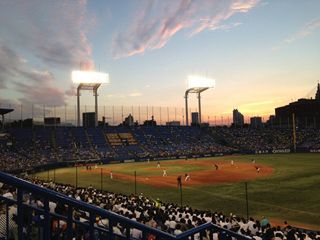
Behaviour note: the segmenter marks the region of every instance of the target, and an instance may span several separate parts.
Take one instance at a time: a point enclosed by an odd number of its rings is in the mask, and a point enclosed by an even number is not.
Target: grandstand
[[[186,239],[186,236],[192,236],[196,239],[211,239],[217,237],[221,239],[227,239],[233,236],[237,239],[248,239],[251,235],[257,239],[268,234],[282,238],[291,234],[302,237],[307,237],[305,233],[290,227],[275,229],[251,218],[247,220],[237,216],[230,217],[217,212],[194,210],[186,206],[182,207],[159,202],[143,196],[135,195],[128,196],[99,190],[94,188],[76,188],[70,185],[59,184],[49,181],[30,179],[31,183],[1,173],[0,178],[2,182],[6,183],[1,189],[4,213],[6,225],[0,233],[4,239],[11,239],[13,233],[20,237],[15,239],[25,239],[27,235],[38,237],[43,234],[52,239],[81,239],[87,237],[91,239],[146,239],[152,236],[162,239]],[[189,158],[232,154],[237,153],[270,153],[279,151],[292,152],[291,133],[290,129],[270,128],[253,129],[249,128],[198,127],[154,126],[108,127],[101,128],[63,127],[49,127],[15,128],[8,129],[0,136],[1,169],[6,172],[13,173],[32,173],[38,169],[53,168],[75,163],[87,163],[91,162],[102,163],[123,162],[129,160],[137,161],[156,160],[172,158]],[[297,130],[297,150],[301,152],[310,152],[319,151],[320,141],[320,131],[315,129]],[[316,233],[310,231],[308,237],[316,239]],[[60,226],[48,229],[54,222],[59,222]],[[62,202],[71,207],[61,208]],[[70,223],[78,227],[70,229]],[[81,200],[87,203],[81,203],[75,200]],[[15,231],[12,226],[19,226]],[[17,219],[14,212],[18,212]],[[140,215],[145,211],[147,215]],[[20,212],[24,214],[22,219]],[[161,208],[155,207],[160,204]],[[73,209],[71,214],[69,208]],[[55,192],[60,192],[58,196]],[[52,210],[53,205],[56,210]]]
[[[275,151],[292,151],[291,131],[287,129],[269,128],[255,129],[249,128],[208,128],[165,126],[143,126],[125,127],[92,128],[72,127],[54,127],[14,128],[6,130],[6,138],[1,140],[1,151],[3,161],[9,161],[13,164],[6,164],[3,169],[7,171],[18,170],[25,170],[29,168],[28,159],[35,159],[39,165],[59,162],[78,161],[101,161],[105,163],[115,160],[119,161],[127,159],[140,159],[173,158],[199,156],[213,156],[217,154],[270,152]],[[320,145],[320,131],[316,129],[303,129],[297,131],[297,151],[302,152],[313,152],[318,150]],[[29,164],[34,167],[34,162]]]

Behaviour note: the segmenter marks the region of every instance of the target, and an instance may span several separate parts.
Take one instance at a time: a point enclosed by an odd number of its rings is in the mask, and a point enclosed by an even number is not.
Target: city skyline
[[[60,106],[76,104],[75,88],[71,81],[71,71],[81,68],[109,72],[111,84],[102,86],[99,92],[99,104],[113,106],[166,106],[183,108],[187,76],[193,74],[211,77],[216,80],[216,87],[205,92],[202,96],[202,116],[217,116],[230,115],[235,107],[246,116],[265,116],[273,114],[275,108],[304,97],[314,97],[314,92],[310,92],[316,85],[320,78],[317,64],[320,59],[320,17],[318,12],[320,1],[276,1],[242,0],[214,1],[203,0],[197,1],[186,0],[168,1],[71,1],[20,1],[0,2],[0,20],[5,23],[0,30],[0,101],[3,105],[12,104],[42,104]],[[81,100],[84,105],[93,105],[93,94],[84,92]],[[198,106],[196,96],[190,95],[189,106],[194,109]]]

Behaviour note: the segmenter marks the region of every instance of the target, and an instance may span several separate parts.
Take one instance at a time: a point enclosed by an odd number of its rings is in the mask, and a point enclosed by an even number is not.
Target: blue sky
[[[183,107],[187,76],[194,73],[216,79],[216,87],[203,93],[203,114],[212,116],[230,113],[233,108],[237,108],[246,115],[264,115],[273,114],[275,106],[280,106],[301,97],[305,97],[320,79],[319,64],[320,60],[320,0],[289,0],[275,1],[260,0],[161,0],[149,1],[145,0],[67,1],[19,0],[9,1],[0,1],[0,95],[1,104],[40,103],[59,106],[75,104],[74,87],[71,83],[70,72],[75,69],[99,70],[109,72],[111,83],[101,88],[99,94],[100,105],[122,105],[127,106],[138,105]],[[94,104],[90,93],[83,93],[82,102],[88,105]],[[190,104],[193,109],[197,106],[195,96],[190,96]]]

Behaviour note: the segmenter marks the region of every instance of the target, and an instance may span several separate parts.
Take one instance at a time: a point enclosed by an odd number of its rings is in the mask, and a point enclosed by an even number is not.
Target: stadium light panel
[[[85,71],[72,71],[72,79],[73,83],[78,84],[84,83],[91,84],[96,84],[109,83],[109,75],[110,74],[101,72]]]
[[[188,89],[195,88],[211,88],[215,87],[215,80],[212,79],[199,76],[191,75],[192,76],[188,76]]]

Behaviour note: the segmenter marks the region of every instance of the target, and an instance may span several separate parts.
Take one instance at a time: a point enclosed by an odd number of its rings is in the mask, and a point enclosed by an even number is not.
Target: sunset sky
[[[234,107],[246,115],[266,115],[274,113],[274,108],[288,103],[299,98],[311,97],[320,77],[320,0],[173,0],[117,0],[93,1],[3,0],[0,3],[0,105],[38,103],[57,106],[72,105],[76,103],[74,88],[71,81],[71,71],[75,69],[104,71],[110,74],[110,84],[101,87],[99,91],[99,105],[132,106],[144,105],[155,106],[183,107],[187,75],[196,74],[216,79],[216,87],[203,93],[202,104],[203,114],[207,116],[219,116],[231,113]],[[93,105],[94,101],[90,92],[83,92],[82,104]],[[196,95],[190,95],[190,107],[197,108]]]

